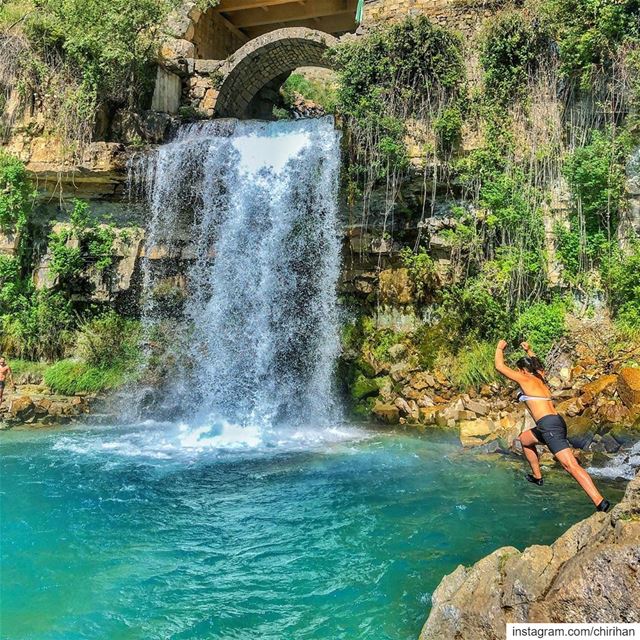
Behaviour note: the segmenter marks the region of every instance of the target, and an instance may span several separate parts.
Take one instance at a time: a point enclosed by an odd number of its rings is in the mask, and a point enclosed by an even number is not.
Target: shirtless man
[[[5,357],[0,357],[0,405],[2,404],[4,391],[6,383],[10,381],[15,392],[16,387],[15,383],[13,379],[13,375],[12,371],[10,367],[7,363]]]

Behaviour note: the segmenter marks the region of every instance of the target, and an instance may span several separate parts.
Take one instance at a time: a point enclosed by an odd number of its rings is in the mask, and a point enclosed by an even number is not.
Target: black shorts
[[[1,381],[0,382],[0,391],[2,391],[4,389],[5,385],[5,381],[3,380]]]
[[[565,420],[560,415],[554,414],[550,414],[537,421],[536,426],[530,430],[538,440],[546,445],[550,450],[554,454],[571,447],[567,437],[567,428]]]

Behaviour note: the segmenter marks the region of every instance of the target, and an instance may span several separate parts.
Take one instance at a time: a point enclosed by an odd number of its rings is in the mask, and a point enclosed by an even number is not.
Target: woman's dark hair
[[[540,359],[535,356],[524,356],[519,359],[516,363],[517,368],[523,370],[527,371],[531,373],[543,381],[545,380],[541,372],[544,370],[544,366]]]

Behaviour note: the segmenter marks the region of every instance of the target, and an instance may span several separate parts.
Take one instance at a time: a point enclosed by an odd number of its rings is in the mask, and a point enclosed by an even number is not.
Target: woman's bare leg
[[[538,453],[536,447],[539,442],[530,430],[527,430],[520,434],[518,438],[522,445],[523,453],[531,467],[533,477],[539,480],[542,476],[539,461]]]
[[[562,465],[565,470],[575,479],[597,507],[605,499],[599,492],[590,476],[584,468],[580,466],[571,449],[567,448],[555,454],[555,456]]]

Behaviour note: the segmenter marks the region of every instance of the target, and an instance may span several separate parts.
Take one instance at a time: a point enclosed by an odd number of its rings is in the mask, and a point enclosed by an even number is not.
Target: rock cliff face
[[[443,579],[433,596],[433,608],[420,636],[421,640],[504,639],[507,622],[640,622],[640,473],[629,483],[624,499],[607,514],[597,513],[575,525],[550,546],[534,545],[521,552],[512,547],[501,548],[468,568],[461,566]]]

